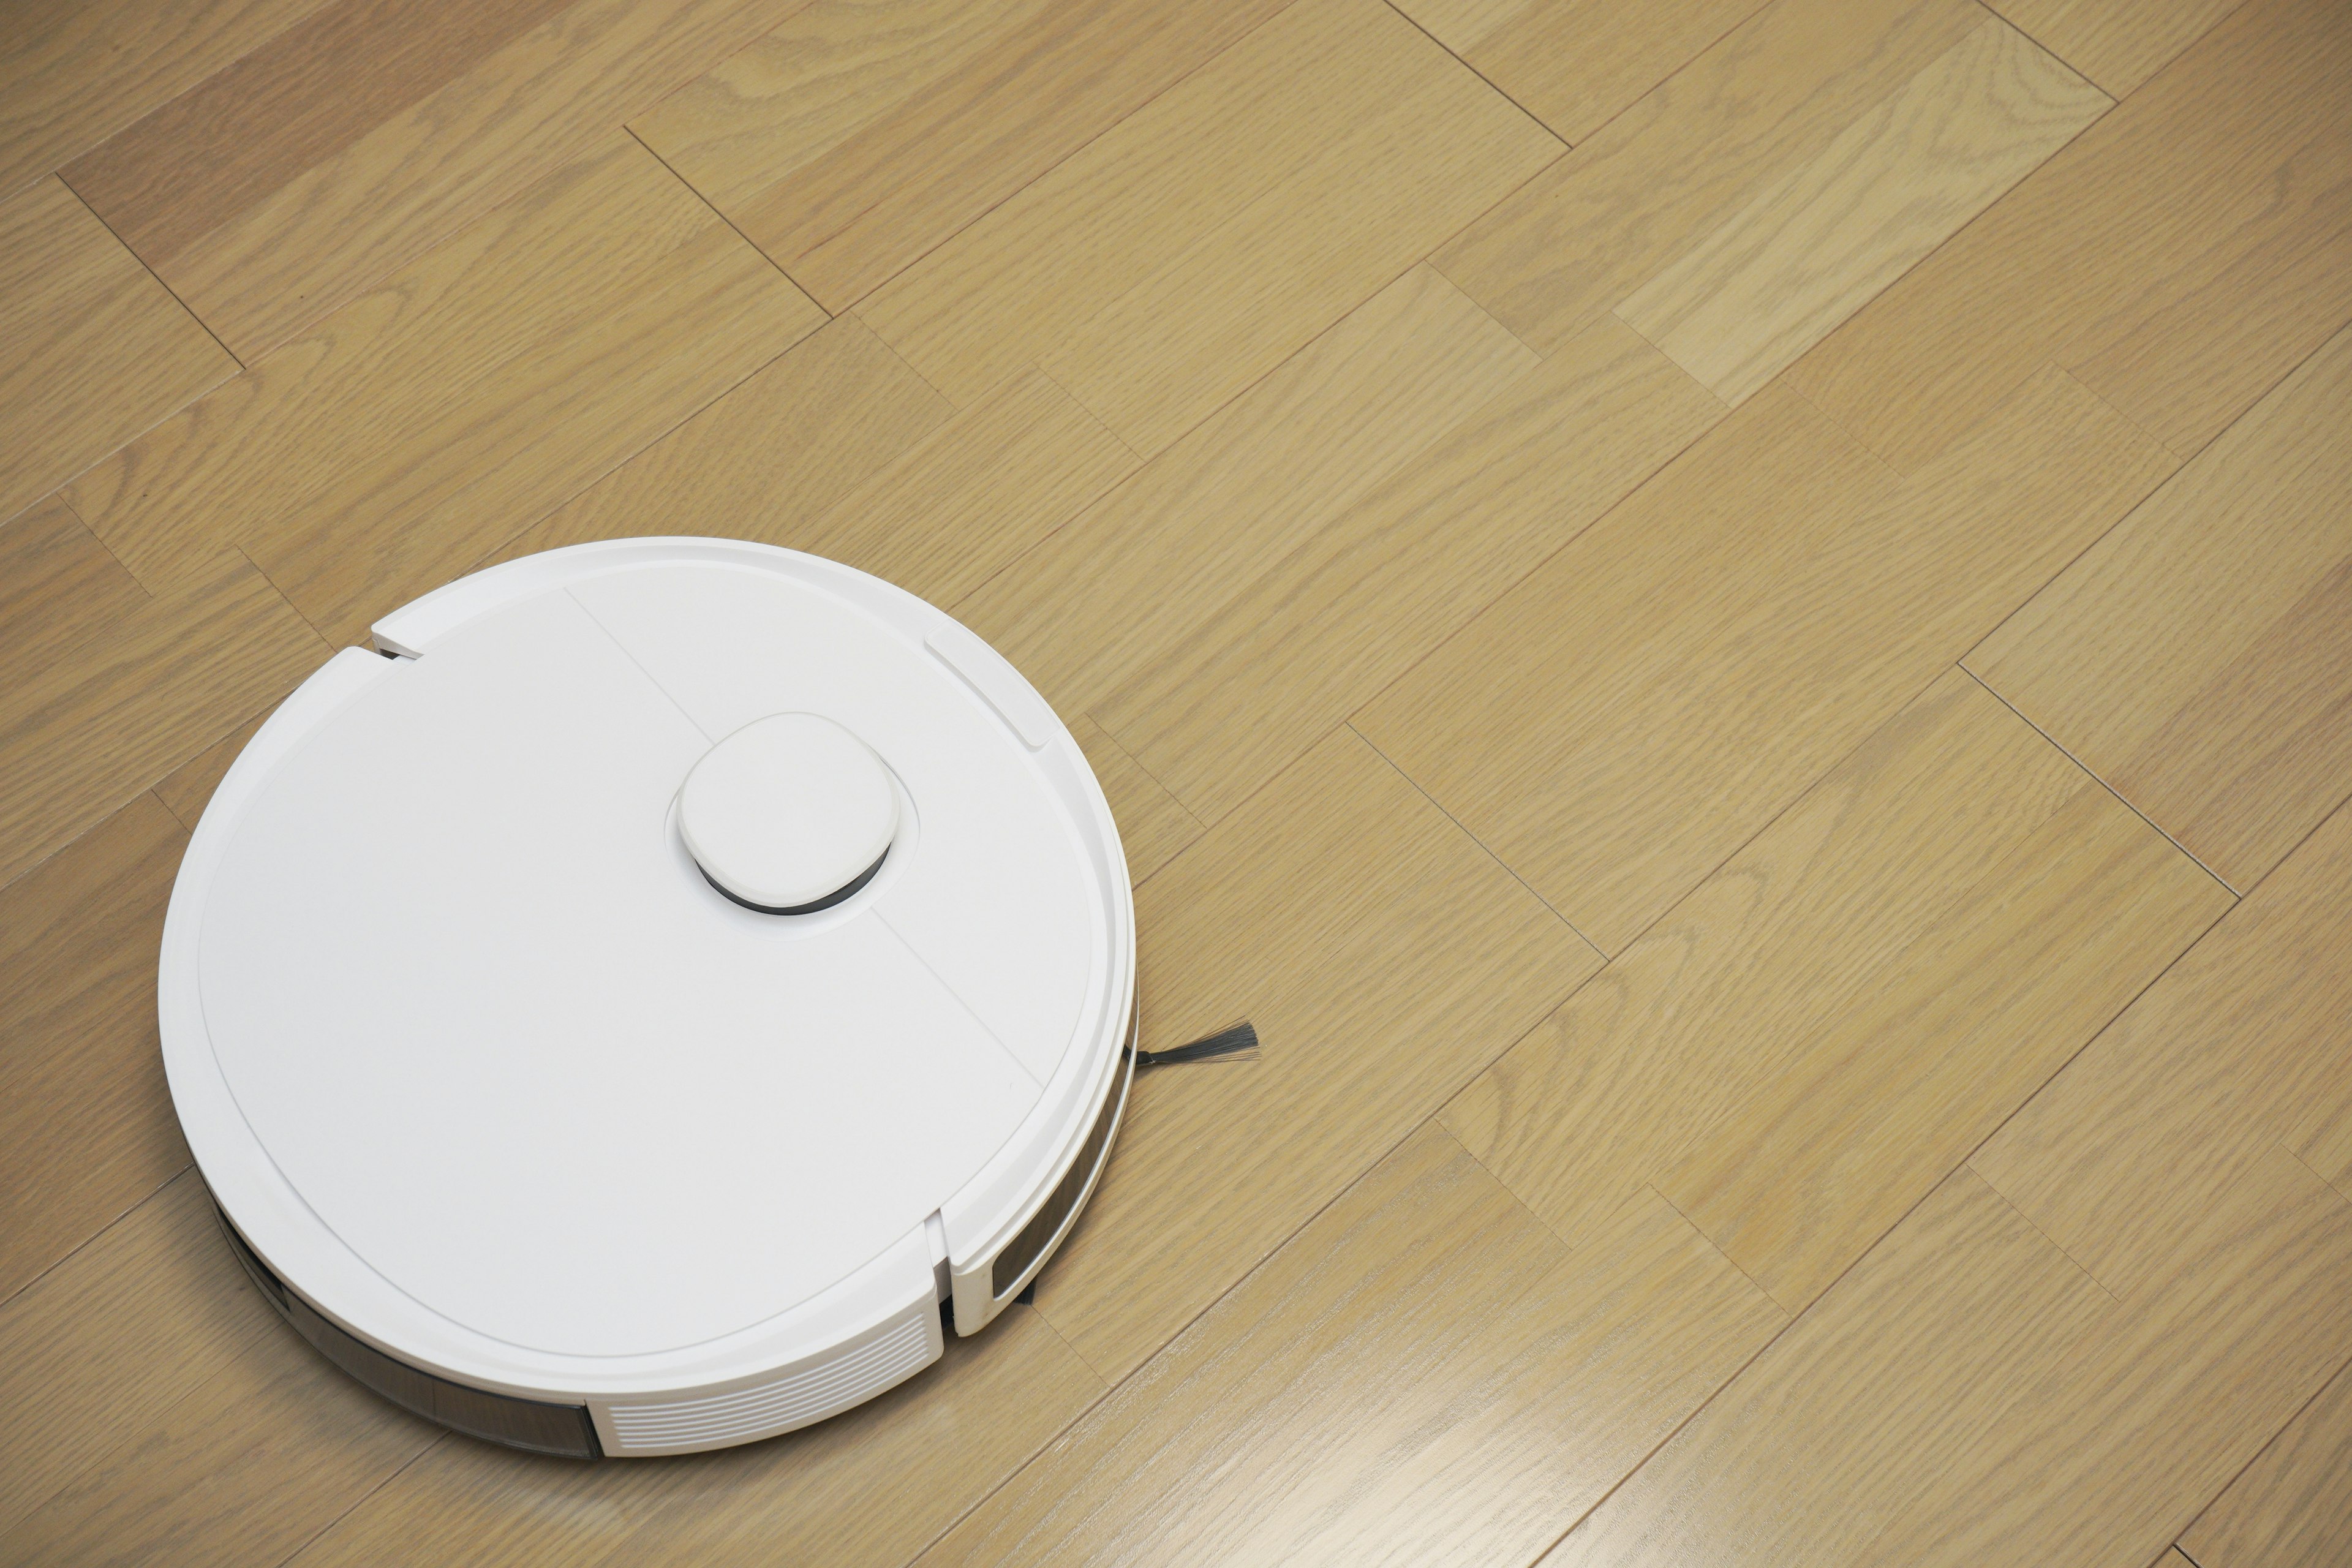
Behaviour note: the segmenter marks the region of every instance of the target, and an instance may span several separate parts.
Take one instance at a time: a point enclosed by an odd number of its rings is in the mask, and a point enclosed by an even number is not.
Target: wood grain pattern
[[[1559,143],[1394,12],[1370,0],[1303,0],[1128,118],[874,293],[859,313],[930,381],[961,404],[1033,360],[1148,457],[1407,268],[1433,246],[1557,153]]]
[[[2229,904],[2226,892],[1963,673],[1952,672],[1881,730],[1446,1109],[1443,1119],[1470,1150],[1565,1236],[1651,1182],[1788,1311],[1800,1311],[2042,1084]]]
[[[68,5],[16,0],[0,9],[0,196],[4,198],[212,75],[316,8],[322,0],[93,0]]]
[[[257,714],[221,740],[188,760],[157,783],[151,794],[191,833],[226,772],[274,708]]]
[[[955,606],[957,614],[1007,654],[1064,712],[1108,708],[1114,735],[1137,734],[1140,760],[1204,820],[1214,820],[1341,721],[1364,687],[1296,690],[1286,712],[1268,702],[1236,728],[1201,722],[1188,732],[1203,751],[1178,758],[1157,727],[1189,716],[1130,688],[1163,677],[1182,677],[1247,639],[1300,630],[1308,616],[1355,613],[1332,630],[1345,643],[1379,636],[1378,605],[1348,605],[1346,568],[1331,566],[1366,535],[1352,506],[1531,371],[1535,356],[1426,268],[1398,279],[1104,499]],[[1443,576],[1419,586],[1442,594]]]
[[[2274,1145],[2231,1186],[2160,1290],[2119,1307],[2038,1385],[2033,1400],[1949,1457],[1926,1489],[1894,1514],[1858,1562],[1873,1568],[1955,1568],[1989,1563],[2146,1563],[2153,1560],[2352,1354],[2352,1204]]]
[[[1362,705],[1722,417],[1721,405],[1613,319],[1598,324],[1533,370],[1508,382],[1431,442],[1395,468],[1220,604],[1196,598],[1181,631],[1149,639],[1096,704],[1097,715],[1204,816],[1222,815],[1333,720]],[[1202,542],[1213,525],[1203,517],[1177,536]],[[1142,575],[1123,597],[1140,600]]]
[[[2112,96],[2118,99],[2134,90],[2238,5],[2241,0],[1992,0],[1989,6]]]
[[[2352,328],[2338,334],[1968,657],[1970,668],[2235,889],[2249,889],[2352,790]]]
[[[1903,482],[1799,398],[1778,387],[1753,399],[1625,502],[1570,542],[1364,710],[1358,721],[1370,739],[1605,952],[1619,950],[2152,488],[2173,466],[2162,450],[2063,375],[2043,376],[1965,450]]]
[[[1051,168],[1276,13],[1281,0],[1091,0],[1086,4],[882,6],[820,0],[635,121],[636,132],[829,310],[841,310]]]
[[[2009,25],[1990,17],[1884,100],[1851,122],[1823,152],[1775,180],[1617,307],[1617,314],[1728,403],[1743,401],[1993,201],[2111,105],[2111,101]]]
[[[1141,453],[1155,453],[1380,288],[1564,149],[1539,126],[1382,5],[1357,22],[1368,30],[1400,27],[1399,56],[1425,50],[1390,102],[1360,104],[1347,130],[1065,336],[1040,363]]]
[[[2230,905],[2227,893],[2101,789],[2085,784],[1949,902],[1871,978],[1871,993],[1784,1059],[1789,1067],[1685,1144],[1660,1179],[1659,1189],[1784,1305],[1811,1300],[1929,1184],[1984,1139],[2142,985]],[[1733,867],[1755,870],[1746,851]]]
[[[292,1560],[300,1568],[405,1561],[521,1559],[537,1563],[666,1565],[747,1560],[823,1563],[831,1568],[894,1568],[914,1554],[1099,1396],[1103,1386],[1032,1311],[1014,1306],[979,1340],[950,1340],[942,1363],[845,1416],[767,1442],[677,1463],[580,1465],[449,1437],[336,1522]]]
[[[364,1388],[310,1347],[285,1323],[273,1321],[270,1331],[236,1342],[213,1374],[160,1415],[140,1425],[22,1524],[11,1544],[12,1557],[25,1563],[166,1563],[197,1568],[279,1562],[436,1440],[438,1429]],[[253,1289],[241,1277],[231,1289]]]
[[[1607,0],[1412,0],[1400,8],[1565,141],[1578,144],[1759,8],[1764,0],[1669,0],[1657,4],[1624,6]]]
[[[1128,863],[1131,882],[1140,884],[1203,833],[1203,826],[1090,717],[1076,713],[1066,723],[1084,752],[1111,806]]]
[[[142,796],[0,893],[0,1302],[182,1171],[189,1162],[163,1082],[155,1026],[153,968],[163,913],[186,835],[152,795]]]
[[[142,580],[159,587],[209,568],[224,547],[242,548],[329,637],[354,640],[372,619],[468,565],[821,324],[822,313],[642,149],[621,136],[596,158],[562,171],[161,426],[81,478],[70,493],[80,513]]]
[[[1533,0],[1412,0],[1411,4],[1397,7],[1427,33],[1456,55],[1464,55],[1481,38],[1532,8]]]
[[[726,212],[738,213],[749,201],[822,159],[912,101],[937,93],[984,52],[1046,11],[1044,0],[1007,0],[999,5],[975,5],[969,0],[810,0],[771,29],[632,119],[629,128],[701,195]]]
[[[1038,1285],[1039,1312],[1107,1382],[1123,1378],[1365,1171],[1599,965],[1597,956],[1358,738],[1342,728],[1143,885],[1137,896],[1139,927],[1156,933],[1141,950],[1139,985],[1146,1047],[1181,1043],[1246,1016],[1265,1042],[1261,1061],[1147,1073],[1137,1079],[1115,1153],[1076,1228]]]
[[[963,411],[956,412],[852,317],[844,317],[495,553],[501,560],[591,539],[658,533],[721,533],[814,552],[874,574],[935,602],[953,604],[1139,466],[1131,452],[1042,373],[1025,371]]]
[[[1588,327],[1783,172],[1819,155],[1844,128],[1982,23],[1982,9],[1956,0],[1773,0],[1560,159],[1497,204],[1432,258],[1439,269],[1526,342],[1549,353]]]
[[[2199,1518],[2181,1539],[2198,1568],[2328,1568],[2352,1558],[2352,1369],[2337,1375]]]
[[[250,1286],[221,1237],[201,1179],[190,1169],[0,1307],[0,1387],[16,1416],[0,1430],[0,1538],[12,1541],[24,1521],[110,1451],[153,1424],[257,1338],[289,1332]]]
[[[65,168],[64,178],[149,265],[161,265],[311,166],[342,151],[386,118],[431,93],[557,9],[568,0],[437,0],[388,8],[371,0],[333,0]]]
[[[236,363],[72,194],[51,177],[0,200],[0,522],[14,516],[98,458],[237,371]]]
[[[0,528],[0,885],[4,885],[109,816],[261,707],[277,700],[327,657],[327,646],[242,556],[224,557],[177,591],[156,596],[143,591],[64,503],[53,500]]]
[[[1780,1313],[1654,1194],[1645,1194],[1571,1250],[1541,1226],[1441,1130],[1425,1127],[1374,1169],[1186,1333],[921,1558],[923,1564],[1204,1562],[1484,1563],[1524,1561],[1554,1537],[1782,1324]]]
[[[2340,84],[2352,68],[2352,14],[2331,0],[2251,0],[1794,367],[1790,374],[1802,391],[1899,468],[1910,469],[1946,447],[2024,379],[2053,360],[2181,456],[2193,455],[2352,316],[2352,117],[2343,113]]]
[[[851,315],[833,321],[488,555],[492,563],[568,545],[628,536],[714,534],[797,547],[813,522],[948,419],[954,409]]]
[[[1947,1178],[1895,1229],[1542,1561],[1545,1568],[1806,1565],[1836,1568],[1853,1563],[1895,1507],[1919,1492],[1950,1457],[2033,1404],[2037,1382],[2052,1374],[2113,1306],[2094,1283],[1965,1168]]]
[[[2224,1568],[2344,1557],[2352,1368],[2352,11],[2335,0],[0,0],[0,1563],[677,1564],[1612,1563],[1671,1568]],[[646,534],[736,535],[841,558],[929,595],[1004,650],[1067,719],[1118,821],[1136,897],[1143,1044],[1170,1046],[1249,1017],[1260,1058],[1143,1074],[1102,1184],[1034,1299],[882,1399],[785,1438],[662,1464],[581,1466],[438,1433],[383,1405],[299,1345],[236,1271],[171,1117],[152,1030],[156,933],[186,837],[274,702],[383,612],[467,570],[562,546]]]
[[[242,122],[248,95],[218,105],[219,116],[174,138],[221,147],[219,184],[194,194],[219,207],[240,203],[226,216],[207,205],[186,220],[150,206],[178,207],[178,187],[151,192],[135,181],[99,212],[134,234],[153,223],[175,238],[197,217],[214,221],[148,260],[181,299],[247,364],[367,292],[402,266],[556,172],[608,146],[621,120],[772,26],[796,0],[574,0],[415,100],[387,111],[361,135],[341,121],[317,143],[317,158],[291,169],[311,145],[301,116],[341,113],[332,106],[374,72],[372,52],[347,47],[332,59],[332,83],[304,85],[321,64],[288,46],[274,66],[269,131]],[[386,78],[382,92],[395,100],[455,63],[421,42],[408,78]],[[464,47],[474,13],[452,10],[456,47]],[[534,0],[514,0],[508,22],[522,18]]]
[[[1021,374],[950,418],[816,520],[803,548],[868,571],[937,603],[954,604],[994,575],[1004,564],[1050,535],[1139,466],[1132,452],[1046,375],[1034,370]]]
[[[2172,1279],[2231,1188],[2273,1147],[2301,1143],[2305,1127],[2352,1118],[2352,1064],[2343,1049],[2344,1022],[2352,1001],[2352,811],[2338,812],[1975,1155],[1975,1166],[2117,1295],[2132,1300]]]

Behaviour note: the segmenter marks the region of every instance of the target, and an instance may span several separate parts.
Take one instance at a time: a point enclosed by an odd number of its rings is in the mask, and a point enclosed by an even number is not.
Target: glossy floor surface
[[[0,9],[0,1560],[11,1563],[1044,1564],[2336,1565],[2352,1563],[2352,5],[2315,0],[8,0]],[[533,1458],[438,1432],[348,1383],[268,1314],[215,1235],[163,1093],[152,972],[173,871],[212,786],[262,714],[377,616],[469,567],[560,544],[641,532],[733,534],[838,556],[946,605],[1031,673],[1097,762],[1137,879],[1146,1045],[1253,1019],[1262,1060],[1148,1072],[1097,1199],[1028,1306],[846,1419],[719,1456],[596,1466]]]

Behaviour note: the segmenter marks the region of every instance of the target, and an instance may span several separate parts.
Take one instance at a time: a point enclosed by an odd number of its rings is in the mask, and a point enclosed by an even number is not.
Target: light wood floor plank
[[[1564,1236],[1649,1183],[1790,1311],[1802,1310],[2228,906],[2228,893],[1961,672],[1953,671],[1895,718],[1445,1109],[1445,1125]]]
[[[1138,1078],[1115,1155],[1071,1237],[1038,1285],[1039,1312],[1108,1382],[1123,1378],[1371,1165],[1598,966],[1598,957],[1349,730],[1340,729],[1140,888],[1138,923],[1156,935],[1142,948],[1139,984],[1145,1047],[1175,1045],[1248,1017],[1264,1041],[1263,1060],[1150,1071]]]
[[[943,1362],[850,1414],[772,1441],[679,1462],[583,1466],[449,1437],[344,1517],[293,1559],[294,1568],[438,1561],[528,1562],[541,1568],[556,1564],[668,1565],[749,1561],[823,1563],[828,1568],[897,1568],[1057,1434],[1102,1392],[1102,1385],[1031,1310],[1014,1306],[980,1339],[950,1342]]]
[[[1303,0],[1118,124],[872,295],[859,313],[934,384],[962,403],[1034,360],[1148,457],[1376,290],[1559,150],[1557,142],[1391,9],[1364,0]]]
[[[1067,720],[1110,804],[1127,858],[1131,882],[1139,884],[1202,835],[1204,826],[1091,718],[1077,713]]]
[[[1211,818],[1230,808],[1331,721],[1361,706],[1724,416],[1720,405],[1622,324],[1607,319],[1492,396],[1287,553],[1265,562],[1237,595],[1196,605],[1181,634],[1159,637],[1096,705],[1097,716],[1197,810]]]
[[[262,706],[273,703],[325,658],[331,650],[243,556],[222,557],[173,593],[150,596],[68,508],[54,500],[0,528],[0,887],[106,818]]]
[[[1041,372],[1026,370],[959,413],[931,390],[853,316],[842,317],[493,553],[498,561],[593,539],[644,534],[714,532],[808,551],[874,574],[938,603],[953,605],[1139,466],[1134,454]]]
[[[798,548],[811,524],[944,422],[954,409],[851,315],[829,322],[698,414],[489,554],[490,563],[573,544],[639,535],[719,535]]]
[[[2134,90],[2236,6],[2242,0],[1988,0],[1989,6],[2112,96],[2119,99]]]
[[[1765,0],[1668,0],[1664,3],[1625,6],[1609,0],[1412,0],[1400,7],[1506,94],[1571,144],[1580,142],[1759,9]]]
[[[2352,1120],[2352,1060],[2343,1049],[2343,1021],[2352,1010],[2352,808],[2338,812],[1975,1155],[1975,1166],[2117,1295],[2131,1300],[2170,1280],[2229,1189],[2272,1148],[2304,1144],[2313,1128]]]
[[[929,1568],[961,1563],[1482,1563],[1523,1562],[1538,1552],[1781,1326],[1780,1314],[1654,1194],[1644,1194],[1571,1249],[1542,1227],[1440,1129],[1423,1128],[920,1561]]]
[[[1822,153],[1843,129],[1980,25],[1984,12],[1958,0],[1774,0],[1493,208],[1433,258],[1438,268],[1525,341],[1549,353],[1605,314],[1774,179]]]
[[[1897,1511],[1858,1561],[1873,1568],[1976,1568],[1985,1563],[2129,1564],[2152,1562],[2352,1354],[2352,1204],[2274,1145],[2231,1185],[2161,1287],[2119,1306],[2006,1418],[1947,1459],[1927,1489]]]
[[[0,1431],[0,1538],[13,1541],[25,1521],[120,1444],[148,1429],[259,1337],[291,1333],[251,1287],[222,1238],[203,1181],[190,1169],[5,1304],[0,1304],[0,1389],[15,1415]]]
[[[740,221],[743,207],[764,192],[801,173],[972,68],[973,61],[1047,12],[1046,0],[1008,0],[994,6],[950,0],[811,0],[773,27],[631,120],[630,129],[706,198]]]
[[[24,1522],[11,1546],[12,1560],[28,1564],[153,1563],[195,1568],[279,1562],[434,1442],[438,1429],[361,1386],[278,1321],[267,1331],[234,1345],[217,1372],[121,1442]],[[253,1289],[242,1278],[231,1289]]]
[[[1138,468],[1135,454],[1044,373],[1030,369],[957,414],[829,510],[811,527],[804,548],[876,574],[939,604],[956,604]]]
[[[237,363],[71,193],[51,177],[0,199],[0,522],[14,516],[118,446],[236,372]]]
[[[1823,152],[1759,189],[1746,205],[1631,294],[1615,312],[1728,403],[1741,403],[2111,106],[2110,100],[2009,25],[1990,17],[1882,102],[1853,121]]]
[[[1104,134],[861,302],[858,314],[951,399],[967,403],[1044,353],[1180,253],[1220,215],[1248,204],[1366,110],[1407,90],[1427,59],[1426,48],[1401,47],[1394,28],[1349,26],[1370,14],[1344,0],[1298,4]]]
[[[0,893],[0,1302],[177,1174],[189,1163],[163,1077],[156,1036],[154,965],[165,905],[187,836],[152,795],[143,795]]]
[[[927,3],[896,7],[821,0],[635,121],[636,132],[829,310],[841,310],[1037,177],[1273,15],[1281,0],[1096,0],[1081,5]]]
[[[1580,535],[1364,710],[1358,721],[1370,740],[1604,951],[1618,951],[2155,486],[2173,466],[2164,451],[2066,377],[2047,374],[1965,449],[1905,483],[1785,387],[1753,399],[1602,520]]]
[[[1233,728],[1209,719],[1188,731],[1203,750],[1180,758],[1159,742],[1163,725],[1192,715],[1158,707],[1147,687],[1157,673],[1181,677],[1256,636],[1299,629],[1308,616],[1348,615],[1331,631],[1343,647],[1382,636],[1378,605],[1348,605],[1349,575],[1330,564],[1378,526],[1354,507],[1533,370],[1536,357],[1429,269],[1415,268],[1095,505],[956,605],[956,613],[1006,653],[1065,713],[1104,708],[1113,734],[1137,736],[1140,759],[1205,821],[1220,816],[1338,723],[1366,688],[1293,691],[1286,712],[1269,703]],[[1416,585],[1441,595],[1458,562]],[[1603,407],[1623,408],[1622,395],[1592,386]],[[1180,688],[1168,692],[1169,701],[1193,700]]]
[[[6,7],[0,26],[0,197],[5,197],[174,98],[317,8],[324,0],[94,0],[72,5],[18,0]]]
[[[2336,1378],[2192,1525],[2181,1540],[2197,1568],[2331,1568],[2352,1559],[2352,1368]]]
[[[258,713],[209,748],[196,754],[157,783],[152,793],[184,826],[193,832],[211,797],[232,763],[274,709],[274,705]]]
[[[1402,29],[1397,55],[1425,50],[1390,102],[1360,104],[1350,124],[1253,201],[1229,215],[1051,348],[1041,363],[1142,454],[1154,454],[1409,267],[1564,149],[1540,127],[1384,6],[1356,25]]]
[[[1787,1068],[1685,1144],[1659,1180],[1659,1189],[1785,1306],[1811,1300],[1927,1186],[1982,1141],[2144,983],[2230,906],[2227,892],[2100,788],[2085,784],[2032,833],[2019,839],[1871,978],[1871,991],[1791,1056]]]
[[[2106,1317],[2114,1303],[1979,1179],[1963,1168],[1940,1184],[1893,1232],[1542,1561],[1543,1568],[1765,1567],[1842,1568],[1853,1563],[1895,1507],[1920,1491],[1954,1455],[2007,1419]]]
[[[2193,455],[2352,316],[2352,116],[2344,113],[2341,84],[2352,68],[2352,13],[2332,0],[2251,0],[1790,370],[1799,387],[1895,466],[1908,470],[1942,450],[2041,365],[2053,360],[2183,457]]]
[[[69,492],[79,510],[142,580],[159,587],[205,569],[226,546],[241,547],[330,637],[355,640],[373,618],[471,563],[823,323],[817,309],[640,147],[617,134],[599,156],[559,172],[154,430],[79,479]]]
[[[2250,889],[2352,790],[2352,329],[2344,330],[1968,657],[1969,667],[2234,888]]]
[[[392,38],[410,37],[410,7],[377,14],[362,0],[345,0],[360,9],[350,21],[324,13],[313,26],[339,47],[322,59],[304,52],[305,37],[289,37],[253,70],[268,78],[247,85],[196,123],[180,124],[170,106],[161,112],[169,144],[207,174],[203,182],[151,188],[142,158],[113,178],[102,148],[68,179],[90,170],[100,214],[135,234],[152,226],[163,237],[142,257],[247,364],[289,341],[460,228],[609,142],[620,121],[772,26],[796,0],[579,0],[499,44],[499,26],[525,18],[538,0],[509,0],[494,13],[451,7],[446,37],[403,47],[406,77],[380,72],[371,26],[390,26]],[[382,111],[362,132],[338,105],[353,98]],[[462,62],[451,51],[491,46],[419,97],[406,96]],[[383,75],[382,102],[362,85]],[[124,135],[140,148],[148,135],[136,126]]]

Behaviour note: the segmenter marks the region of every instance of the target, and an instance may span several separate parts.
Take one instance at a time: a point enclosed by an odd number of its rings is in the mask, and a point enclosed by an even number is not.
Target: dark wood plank
[[[150,266],[163,266],[191,241],[224,225],[311,165],[341,153],[383,120],[434,92],[566,4],[568,0],[336,0],[65,167],[64,178]]]
[[[319,7],[323,0],[10,0],[0,7],[0,196],[54,169],[186,90]]]
[[[803,0],[491,0],[471,10],[446,4],[420,16],[399,5],[344,0],[235,72],[235,80],[201,89],[79,163],[75,176],[179,299],[246,363],[285,343],[434,247],[565,166],[593,156],[620,134],[620,122],[774,24]]]

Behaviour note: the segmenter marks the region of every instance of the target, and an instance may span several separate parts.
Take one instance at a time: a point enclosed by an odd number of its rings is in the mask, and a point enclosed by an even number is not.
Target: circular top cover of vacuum
[[[625,541],[534,556],[451,584],[379,624],[380,655],[347,649],[286,703],[229,773],[193,843],[166,931],[163,1008],[173,1089],[208,1182],[257,1247],[335,1317],[433,1365],[512,1386],[593,1387],[604,1373],[740,1344],[774,1362],[779,1322],[856,1318],[861,1270],[921,1268],[996,1244],[1062,1165],[1102,1099],[1131,1003],[1133,933],[1126,870],[1100,791],[1064,727],[1013,668],[946,615],[865,574],[793,552],[719,541]]]

